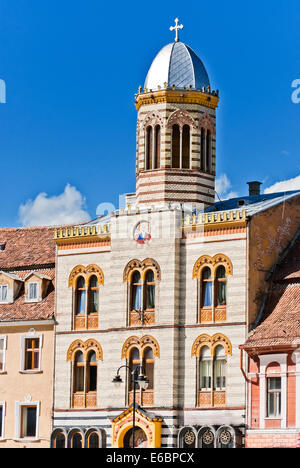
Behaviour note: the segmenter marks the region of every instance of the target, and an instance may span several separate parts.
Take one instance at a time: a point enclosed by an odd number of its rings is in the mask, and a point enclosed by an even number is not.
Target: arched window
[[[158,124],[155,128],[155,148],[154,167],[155,169],[160,168],[160,162],[161,144],[161,129],[159,125]]]
[[[87,439],[87,448],[92,449],[97,449],[101,448],[101,441],[100,436],[97,431],[92,431],[88,434]]]
[[[70,444],[72,449],[82,449],[83,447],[83,438],[81,433],[79,432],[74,432],[71,437],[71,444]]]
[[[97,388],[97,360],[95,351],[91,351],[88,356],[87,365],[87,392],[96,392]]]
[[[226,336],[220,333],[216,333],[215,335],[211,336],[204,334],[198,337],[195,341],[192,348],[192,356],[196,356],[197,360],[197,399],[199,407],[222,407],[226,406],[226,384],[227,356],[232,354],[232,347],[231,343]]]
[[[155,281],[154,274],[153,270],[148,270],[146,274],[146,283],[145,292],[146,296],[145,300],[146,304],[146,310],[154,310],[155,308]]]
[[[205,148],[206,138],[206,130],[203,128],[201,128],[201,162],[200,166],[202,171],[205,172],[206,168],[206,152]]]
[[[132,374],[139,365],[141,365],[140,352],[138,348],[135,347],[131,349],[130,353],[129,364],[130,372],[128,378],[129,378],[128,387],[130,392],[133,391],[133,387]]]
[[[139,272],[140,271],[136,271],[132,274],[131,287],[131,310],[134,311],[140,311],[142,308],[142,287],[141,276]]]
[[[152,348],[145,348],[143,362],[143,366],[145,370],[145,373],[149,381],[148,390],[154,390],[154,359],[153,352]]]
[[[227,300],[227,285],[226,272],[225,267],[222,265],[217,268],[216,275],[216,306],[226,306]]]
[[[210,353],[210,349],[206,346],[204,347],[203,347],[201,351],[200,364],[200,388],[202,391],[205,390],[210,391],[212,387],[211,385],[212,379],[212,358]]]
[[[172,130],[172,167],[175,168],[180,168],[180,130],[179,125],[175,124],[177,125],[173,125]]]
[[[148,126],[146,130],[146,169],[148,170],[152,169],[153,165],[153,130],[151,126]]]
[[[65,434],[61,431],[59,431],[54,435],[53,442],[53,448],[60,449],[66,448],[66,438]]]
[[[80,393],[84,391],[84,380],[85,366],[83,354],[82,352],[78,351],[76,354],[74,365],[74,392],[75,394]]]
[[[209,427],[202,427],[199,432],[198,437],[198,444],[199,448],[204,448],[211,449],[215,448],[215,431],[213,428]]]
[[[217,322],[218,323],[225,322],[227,314],[227,305],[228,293],[227,289],[228,285],[228,277],[233,274],[233,268],[232,263],[226,255],[222,254],[217,254],[213,257],[206,255],[201,256],[196,262],[193,269],[193,278],[197,278],[197,320],[201,323]]]
[[[187,124],[183,126],[182,135],[182,168],[185,169],[189,169],[190,167],[190,128]]]
[[[72,360],[73,378],[73,392],[72,407],[77,408],[95,408],[97,405],[97,387],[98,365],[98,360],[102,358],[102,350],[99,344],[92,340],[90,340],[95,349],[89,349],[89,346],[86,346],[86,350],[84,352],[80,350],[76,351],[71,345],[68,352],[68,360]],[[84,347],[83,343],[76,341],[74,346],[78,345],[79,346]]]
[[[180,448],[191,449],[196,448],[196,440],[197,440],[196,436],[195,431],[192,427],[186,427],[182,429],[181,430],[179,434],[179,446]]]
[[[137,385],[136,388],[136,402],[142,406],[152,406],[154,403],[154,377],[155,359],[158,355],[159,350],[155,348],[155,350],[150,344],[150,337],[146,336],[137,342],[136,346],[132,346],[125,352],[126,347],[126,343],[124,344],[122,352],[124,358],[124,351],[126,354],[127,362],[130,370],[128,373],[128,403],[129,405],[133,403],[133,387],[132,374],[137,368],[146,376],[149,381],[148,388],[142,391]],[[128,340],[132,343],[132,337]]]
[[[211,172],[211,131],[209,130],[207,130],[206,137],[206,172]]]
[[[96,275],[92,275],[89,279],[88,288],[88,296],[87,319],[87,329],[97,329],[98,327],[99,300],[99,292],[98,279]]]
[[[84,315],[86,310],[86,287],[85,280],[84,278],[80,276],[77,281],[76,294],[76,312],[75,310],[76,315]]]
[[[224,390],[226,387],[226,360],[225,351],[223,346],[217,346],[215,350],[214,361],[214,367],[213,371],[214,377],[214,390]]]
[[[201,306],[202,308],[207,307],[212,307],[212,297],[213,287],[212,289],[213,283],[211,270],[209,267],[205,267],[202,272],[202,297]]]

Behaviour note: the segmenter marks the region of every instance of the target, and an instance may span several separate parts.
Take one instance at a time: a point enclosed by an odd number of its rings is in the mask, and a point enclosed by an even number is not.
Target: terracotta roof
[[[40,302],[32,303],[25,302],[24,287],[23,287],[21,292],[15,301],[11,304],[0,304],[0,322],[7,321],[37,320],[43,320],[50,319],[54,317],[54,308],[55,302],[54,285],[51,281],[46,297]]]
[[[6,245],[2,251],[0,248],[0,271],[3,270],[11,275],[15,275],[23,280],[33,271],[51,280],[45,298],[40,302],[25,303],[24,284],[22,285],[21,290],[18,296],[12,304],[0,304],[0,321],[43,320],[53,318],[55,303],[54,285],[55,271],[55,252],[54,231],[53,227],[32,228],[8,228],[0,229],[0,245]]]
[[[249,336],[244,346],[249,351],[253,348],[280,346],[300,346],[300,236],[298,235],[291,247],[279,265],[274,268],[269,291],[263,311],[262,322]]]
[[[12,270],[13,268],[40,265],[55,264],[55,244],[53,240],[54,234],[54,228],[42,228],[8,228],[0,229],[0,245],[5,244],[4,250],[0,250],[0,270],[4,269],[8,269]]]

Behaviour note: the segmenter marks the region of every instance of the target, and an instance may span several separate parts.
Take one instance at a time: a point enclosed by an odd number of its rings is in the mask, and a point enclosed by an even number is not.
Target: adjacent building
[[[300,441],[300,306],[300,233],[299,231],[289,246],[283,253],[278,263],[276,263],[267,275],[269,285],[267,294],[263,299],[259,317],[260,325],[251,332],[242,349],[246,351],[249,357],[247,378],[248,384],[248,429],[246,439],[246,448],[290,448],[295,448]]]
[[[55,246],[53,242],[53,229],[41,228],[16,228],[14,229],[0,229],[0,448],[49,448],[52,428],[54,354],[55,260]]]

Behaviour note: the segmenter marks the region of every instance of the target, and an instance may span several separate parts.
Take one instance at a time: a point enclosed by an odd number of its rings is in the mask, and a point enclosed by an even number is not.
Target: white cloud
[[[63,193],[56,196],[48,197],[47,193],[41,193],[33,200],[28,200],[25,204],[21,204],[19,208],[19,217],[23,226],[43,226],[60,225],[78,223],[89,220],[90,216],[86,210],[86,204],[85,199],[77,189],[69,184],[67,184]]]
[[[269,193],[284,192],[296,190],[300,190],[300,175],[296,177],[291,179],[290,179],[278,182],[271,186],[266,189],[265,189],[264,193],[267,194]]]
[[[226,174],[222,174],[216,179],[216,183],[215,188],[217,194],[216,196],[216,200],[218,200],[218,196],[223,200],[225,200],[238,197],[238,195],[236,192],[230,191],[232,185]]]

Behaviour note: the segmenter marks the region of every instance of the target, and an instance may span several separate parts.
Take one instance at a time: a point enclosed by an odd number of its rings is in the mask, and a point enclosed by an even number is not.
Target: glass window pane
[[[211,307],[212,305],[212,282],[204,282],[203,285],[203,307]]]
[[[97,366],[95,365],[91,365],[93,366],[89,366],[89,387],[88,391],[93,392],[95,392],[97,389]]]
[[[149,309],[154,309],[155,307],[155,285],[147,285],[146,290],[146,308]]]
[[[37,299],[37,284],[35,283],[29,283],[29,299]]]
[[[78,299],[77,306],[77,314],[84,314],[85,312],[86,296],[86,292],[85,290],[81,290],[77,292],[78,296],[77,301]]]
[[[94,274],[90,279],[90,287],[92,288],[96,287],[94,288],[98,287],[98,280],[96,276]]]
[[[0,371],[1,373],[4,369],[4,339],[0,339]]]
[[[217,286],[218,284],[217,297],[217,305],[226,305],[227,300],[226,295],[226,291],[227,287],[226,281],[218,281]]]
[[[23,425],[22,426],[22,437],[35,437],[36,435],[36,428],[37,408],[35,407],[23,407],[22,412]]]
[[[133,310],[141,310],[142,306],[142,286],[133,285],[132,288]]]
[[[72,440],[72,448],[77,449],[81,449],[82,447],[82,437],[80,433],[75,433]]]
[[[3,437],[3,432],[2,434],[3,428],[2,424],[3,418],[3,408],[4,407],[0,406],[0,437]]]

